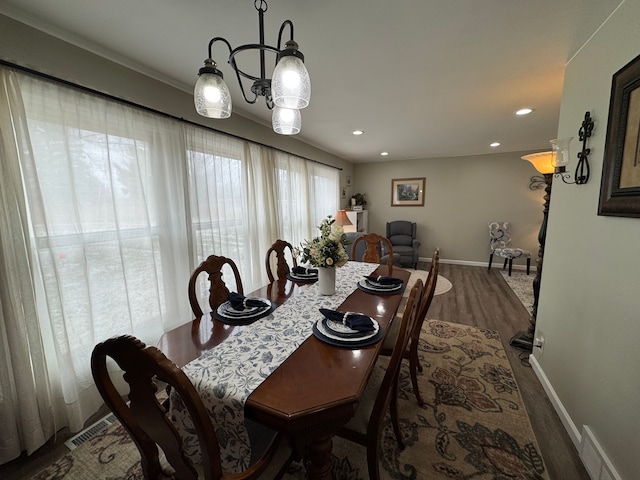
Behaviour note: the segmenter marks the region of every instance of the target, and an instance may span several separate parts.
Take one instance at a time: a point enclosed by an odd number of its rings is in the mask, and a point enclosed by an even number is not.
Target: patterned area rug
[[[518,297],[529,313],[532,313],[532,307],[534,302],[533,283],[535,276],[534,274],[528,275],[524,272],[512,271],[512,276],[509,276],[507,271],[501,271],[501,273],[506,282]]]
[[[399,407],[401,426],[407,447],[402,451],[398,448],[389,419],[385,419],[385,426],[380,445],[381,475],[383,479],[432,479],[436,480],[497,479],[549,480],[511,369],[498,334],[493,331],[428,319],[423,328],[420,356],[424,371],[419,377],[421,393],[428,404],[419,408],[413,394],[407,366],[403,365],[400,382]],[[88,478],[122,480],[142,479],[137,450],[122,427],[116,423],[36,475],[33,479],[53,479],[84,480]],[[334,478],[340,480],[364,480],[368,478],[365,449],[337,437],[333,443],[333,458]],[[289,480],[305,478],[304,466],[294,464],[285,478]]]

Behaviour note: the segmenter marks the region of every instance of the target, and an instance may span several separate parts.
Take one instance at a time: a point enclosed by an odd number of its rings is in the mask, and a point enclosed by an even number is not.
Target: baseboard
[[[488,262],[468,261],[462,260],[446,259],[440,258],[439,263],[444,264],[450,264],[472,266],[476,266],[481,267],[488,268]],[[512,270],[519,270],[526,271],[526,265],[515,265],[512,266]],[[424,262],[431,263],[431,257],[419,257],[419,262]],[[500,263],[497,267],[495,262],[493,268],[503,269]]]
[[[574,444],[582,462],[590,476],[594,480],[623,480],[602,448],[590,427],[586,425],[582,425],[582,434],[569,415],[534,355],[529,355],[529,362],[534,372],[541,383],[547,395],[555,409]]]
[[[581,442],[581,436],[580,431],[574,423],[562,403],[534,355],[529,355],[529,362],[538,379],[541,383],[550,400],[561,420],[565,428],[574,444],[575,448],[579,451]]]

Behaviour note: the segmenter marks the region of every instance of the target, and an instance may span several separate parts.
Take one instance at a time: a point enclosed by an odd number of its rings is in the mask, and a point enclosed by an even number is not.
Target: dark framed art
[[[424,199],[425,177],[420,178],[392,179],[392,191],[391,206],[424,206]]]
[[[603,167],[598,215],[634,217],[640,217],[640,55],[613,75]]]

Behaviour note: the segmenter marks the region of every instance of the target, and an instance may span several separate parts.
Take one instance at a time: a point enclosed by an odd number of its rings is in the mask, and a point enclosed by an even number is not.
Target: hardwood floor
[[[453,283],[453,289],[446,293],[435,297],[428,313],[429,318],[496,330],[500,335],[512,367],[535,434],[551,480],[586,480],[590,479],[569,436],[563,426],[537,377],[526,361],[527,355],[509,345],[510,338],[518,331],[526,330],[529,326],[529,315],[526,309],[504,280],[500,272],[500,266],[494,267],[489,271],[484,267],[455,265],[440,263],[439,273]],[[428,270],[429,263],[420,263],[418,268]],[[530,277],[533,282],[534,271]]]
[[[454,265],[441,263],[439,273],[453,283],[453,289],[446,293],[435,297],[428,313],[428,318],[492,329],[499,332],[514,372],[551,480],[590,480],[569,437],[534,372],[522,359],[522,351],[509,346],[508,342],[512,335],[521,330],[525,330],[529,327],[528,312],[500,275],[500,267],[494,267],[490,272],[484,267]],[[0,468],[0,477],[9,480],[24,478],[27,472],[32,473],[37,464],[46,465],[67,450],[61,443],[70,435],[61,432],[57,440],[51,442],[30,458],[23,457]],[[419,268],[428,270],[429,263],[420,263]]]

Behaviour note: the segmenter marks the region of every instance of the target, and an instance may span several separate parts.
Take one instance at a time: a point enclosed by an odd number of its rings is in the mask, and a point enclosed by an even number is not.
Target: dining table
[[[229,402],[235,406],[240,403],[244,417],[285,434],[291,440],[295,453],[306,458],[307,477],[311,479],[331,479],[332,438],[353,416],[379,354],[384,338],[398,310],[410,277],[410,271],[395,267],[351,261],[337,270],[336,293],[331,296],[320,295],[316,283],[293,281],[289,278],[280,278],[248,294],[246,298],[260,298],[272,302],[274,310],[269,315],[247,324],[236,325],[221,321],[211,312],[166,332],[158,342],[158,348],[187,373],[203,396],[208,399],[222,397],[241,384],[240,393],[249,381],[237,375],[261,376],[258,382],[248,387],[240,402],[235,399]],[[321,340],[321,336],[314,334],[314,325],[322,315],[318,310],[329,307],[341,312],[359,312],[376,321],[382,331],[376,342],[366,346],[337,345]],[[390,277],[402,280],[404,288],[394,293],[376,293],[359,287],[362,278],[369,275]],[[261,329],[263,337],[273,325],[272,351],[252,353],[251,332]],[[251,360],[234,364],[234,354],[244,350]],[[222,411],[225,418],[237,416],[226,406],[218,408],[217,419]],[[279,355],[281,360],[269,368],[261,364],[261,357],[269,364]],[[292,322],[281,332],[277,327],[283,321]],[[214,371],[200,376],[202,369]],[[298,339],[289,346],[289,337]]]

